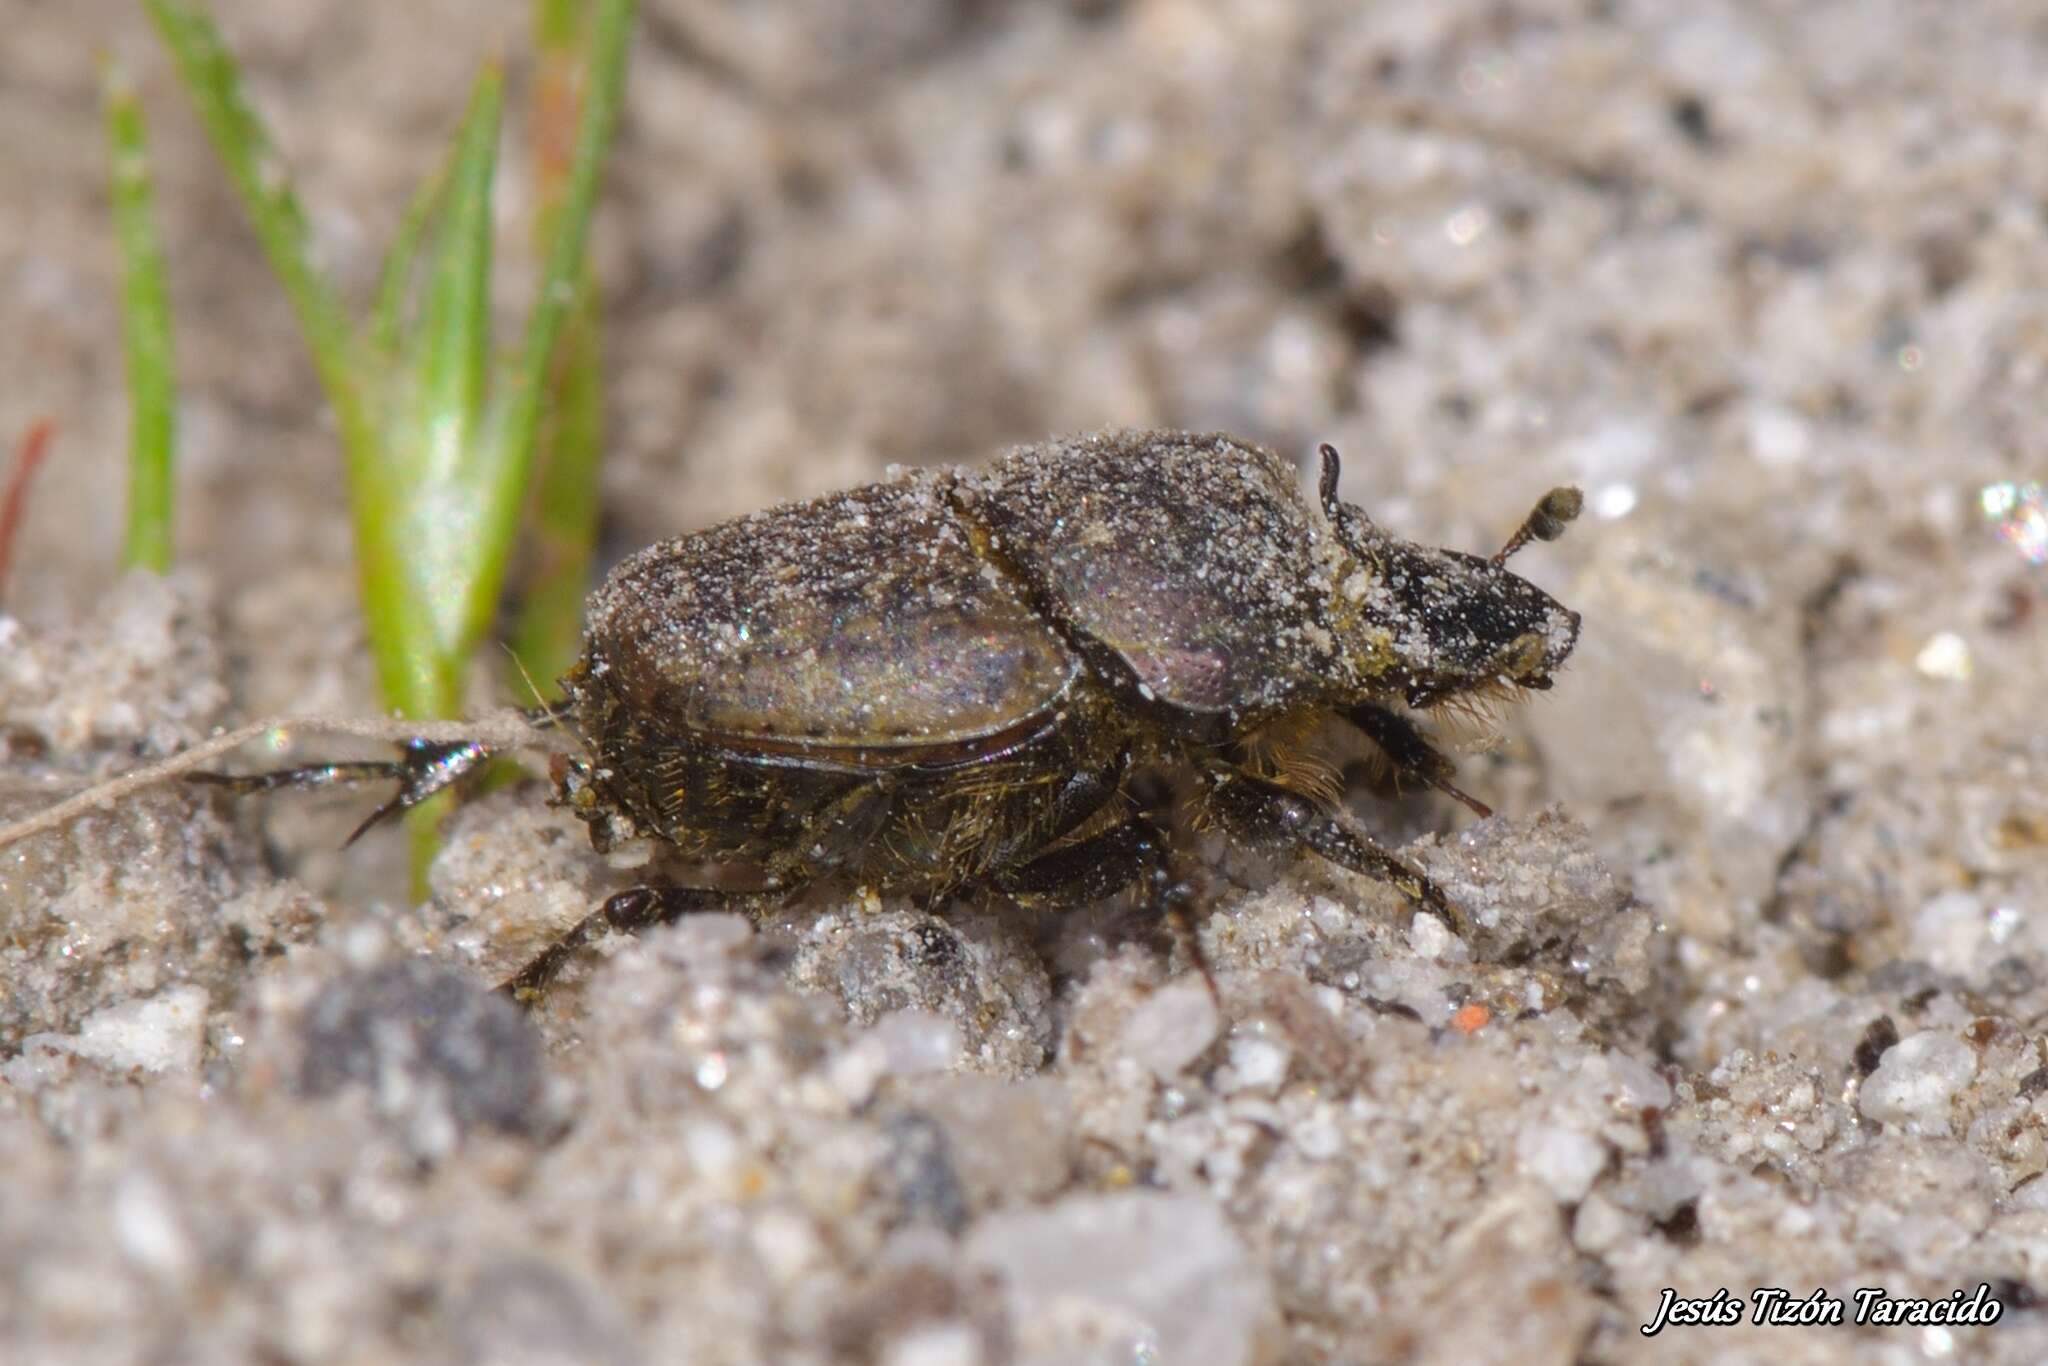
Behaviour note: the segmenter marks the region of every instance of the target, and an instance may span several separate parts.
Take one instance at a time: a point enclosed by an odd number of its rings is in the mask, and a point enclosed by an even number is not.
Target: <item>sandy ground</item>
[[[1369,881],[1205,843],[1203,941],[1221,983],[1220,1011],[1171,942],[1110,909],[1044,924],[991,902],[930,911],[828,891],[760,926],[714,916],[597,954],[530,1016],[487,995],[491,980],[623,881],[537,786],[492,793],[460,813],[424,904],[406,897],[395,838],[334,852],[362,804],[304,797],[239,808],[169,790],[0,853],[0,1356],[9,1362],[1101,1362],[2048,1359],[2048,762],[2040,389],[2048,372],[2048,30],[2034,5],[1104,1],[670,0],[649,5],[598,243],[613,329],[606,553],[911,463],[973,460],[1010,442],[1111,425],[1225,428],[1304,460],[1325,439],[1347,452],[1345,494],[1403,535],[1485,552],[1551,484],[1581,484],[1590,510],[1571,535],[1516,562],[1586,620],[1572,666],[1460,780],[1503,814],[1478,824],[1447,800],[1352,793],[1353,810],[1438,876],[1477,923],[1462,939]],[[16,4],[0,48],[0,437],[47,412],[60,422],[0,616],[0,816],[257,714],[373,710],[334,444],[284,307],[147,29],[125,3]],[[521,7],[457,0],[378,7],[301,0],[220,7],[301,181],[323,258],[359,294],[410,186],[437,159],[477,61],[500,51],[521,84]],[[125,57],[154,116],[185,392],[180,571],[166,582],[117,575],[123,412],[93,53]],[[1859,1306],[1979,1295],[1995,1324],[1854,1323]],[[1642,1333],[1666,1292],[1739,1304],[1740,1322]],[[1763,1287],[1842,1310],[1839,1325],[1757,1323]],[[501,298],[516,310],[532,276],[515,240]],[[518,224],[528,183],[512,158],[503,203]]]

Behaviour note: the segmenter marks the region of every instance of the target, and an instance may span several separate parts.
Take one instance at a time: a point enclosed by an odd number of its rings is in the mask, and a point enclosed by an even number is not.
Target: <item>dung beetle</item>
[[[699,910],[763,907],[825,877],[930,897],[987,888],[1029,905],[1074,906],[1138,884],[1171,889],[1171,838],[1132,793],[1136,774],[1167,770],[1189,779],[1195,818],[1250,844],[1307,852],[1395,885],[1416,904],[1458,921],[1440,889],[1337,812],[1328,772],[1305,746],[1329,717],[1347,720],[1382,750],[1396,776],[1428,784],[1487,814],[1451,782],[1453,768],[1409,714],[1527,689],[1546,689],[1575,644],[1580,618],[1503,565],[1529,538],[1554,539],[1581,506],[1577,489],[1552,490],[1499,553],[1487,559],[1401,540],[1337,497],[1338,453],[1323,445],[1319,502],[1303,497],[1294,468],[1273,453],[1226,435],[1124,430],[1026,445],[977,470],[924,469],[806,502],[784,505],[646,548],[622,562],[590,598],[584,655],[561,681],[565,700],[529,715],[572,732],[582,753],[555,760],[556,797],[587,824],[597,849],[651,836],[691,859],[756,865],[765,890],[647,885],[616,894],[504,985],[521,998],[540,990],[581,946],[606,929],[634,931]],[[364,824],[416,804],[478,766],[491,746],[418,742],[395,764],[318,766],[219,781],[244,789],[379,776],[397,778],[400,791]]]

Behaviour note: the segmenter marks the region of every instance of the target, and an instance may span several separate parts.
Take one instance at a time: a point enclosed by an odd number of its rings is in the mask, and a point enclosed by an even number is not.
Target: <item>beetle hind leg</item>
[[[1222,770],[1206,775],[1210,811],[1227,831],[1248,844],[1306,850],[1340,866],[1393,886],[1419,908],[1437,915],[1462,936],[1468,928],[1466,918],[1428,876],[1396,856],[1334,812],[1300,794],[1240,770]]]
[[[187,781],[224,788],[238,796],[284,788],[315,788],[385,781],[397,782],[397,791],[367,816],[344,841],[344,849],[387,818],[418,806],[477,770],[498,751],[478,741],[445,743],[414,739],[404,744],[401,758],[388,761],[356,761],[316,764],[244,775],[201,770],[185,774]]]
[[[344,849],[389,817],[410,810],[468,777],[501,751],[479,740],[441,742],[415,738],[403,742],[399,759],[384,761],[349,761],[311,764],[250,774],[236,774],[205,770],[184,773],[185,781],[222,788],[238,796],[287,788],[317,788],[389,781],[397,783],[397,791],[359,824],[344,842]],[[570,720],[571,703],[564,701],[530,707],[522,715],[537,730],[551,729]]]

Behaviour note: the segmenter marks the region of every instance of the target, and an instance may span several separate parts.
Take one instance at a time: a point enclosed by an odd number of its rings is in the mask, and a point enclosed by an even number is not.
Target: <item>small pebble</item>
[[[1950,1133],[1949,1107],[1952,1097],[1976,1076],[1977,1054],[1968,1043],[1944,1031],[1929,1030],[1906,1037],[1884,1054],[1876,1070],[1864,1083],[1857,1098],[1860,1111],[1867,1116],[1888,1124],[1900,1124],[1915,1132],[1938,1136]]]

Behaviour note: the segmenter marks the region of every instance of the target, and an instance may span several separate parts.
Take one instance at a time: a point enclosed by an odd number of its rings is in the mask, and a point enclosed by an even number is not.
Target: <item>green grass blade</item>
[[[526,582],[513,635],[513,651],[520,668],[547,697],[554,694],[553,684],[581,654],[584,610],[600,515],[600,468],[605,441],[601,319],[596,293],[585,282],[577,308],[565,324],[553,403],[540,452],[541,474],[531,522],[533,572]]]
[[[522,691],[529,681],[551,696],[551,683],[571,666],[581,650],[583,610],[598,528],[600,467],[605,442],[602,313],[587,260],[577,280],[575,301],[562,327],[550,390],[552,400],[542,418],[535,455],[540,485],[529,510],[530,570],[517,595],[521,604],[511,637],[518,674],[511,682]],[[580,0],[535,0],[535,30],[538,59],[530,119],[539,241],[550,241],[565,202],[587,61],[587,6]]]
[[[635,5],[634,0],[597,0],[591,32],[589,73],[560,211],[555,216],[536,303],[526,328],[509,386],[501,395],[492,438],[476,447],[478,462],[490,472],[478,482],[490,491],[492,502],[480,512],[480,525],[492,532],[482,539],[492,557],[484,566],[484,577],[494,590],[470,625],[479,636],[487,626],[521,512],[538,442],[538,429],[560,331],[577,298],[589,222],[596,200],[604,157],[615,131],[622,99]]]
[[[145,120],[125,73],[109,60],[102,65],[103,100],[111,155],[111,198],[122,269],[121,298],[127,386],[131,405],[131,442],[125,565],[164,573],[173,559],[176,427],[176,387],[170,304],[162,246],[154,222],[154,203]]]
[[[434,242],[416,323],[402,339],[387,428],[375,472],[354,489],[359,546],[366,546],[362,568],[366,622],[386,701],[406,716],[454,716],[462,706],[462,683],[474,641],[465,629],[475,595],[496,591],[478,583],[473,515],[481,496],[471,483],[469,450],[480,438],[490,350],[489,280],[492,255],[492,191],[502,110],[502,76],[490,67],[477,80],[438,199]],[[414,889],[423,894],[426,871],[439,846],[438,829],[452,793],[406,813]],[[418,247],[400,240],[391,259],[415,255]]]
[[[537,301],[526,331],[507,408],[508,445],[520,463],[530,456],[557,335],[575,296],[577,278],[582,271],[588,226],[598,190],[604,157],[613,139],[622,98],[636,0],[598,0],[591,41],[590,72],[561,209],[554,225]]]
[[[584,37],[584,19],[587,7],[583,0],[537,0],[534,11],[536,46],[545,62],[560,54],[577,54],[582,50]]]
[[[446,171],[440,171],[422,184],[409,202],[383,262],[368,328],[368,339],[375,357],[387,363],[395,359],[400,348],[408,295],[421,246],[440,201],[446,181]]]
[[[407,460],[402,477],[421,486],[454,485],[461,475],[481,417],[489,351],[489,284],[492,253],[492,190],[502,106],[502,77],[493,67],[479,77],[458,138],[436,244],[417,327],[407,346],[408,373],[401,382],[411,395],[409,423],[426,440],[424,464]]]
[[[280,157],[244,95],[238,68],[205,8],[181,0],[144,0],[144,7],[172,55],[216,151],[220,155],[275,273],[285,287],[336,419],[351,463],[369,458],[375,437],[365,409],[350,327],[332,288],[313,264],[306,221]]]
[[[477,83],[452,159],[418,321],[405,342],[380,455],[353,487],[369,634],[387,701],[406,716],[449,715],[461,704],[461,680],[475,636],[466,626],[477,614],[474,598],[496,591],[479,580],[476,511],[488,498],[476,485],[472,449],[481,437],[490,338],[488,300],[492,242],[491,194],[502,105],[502,77],[488,69]]]

